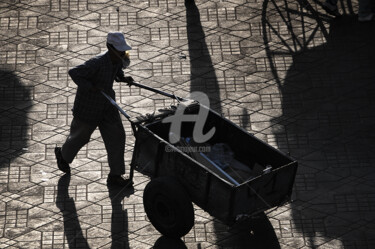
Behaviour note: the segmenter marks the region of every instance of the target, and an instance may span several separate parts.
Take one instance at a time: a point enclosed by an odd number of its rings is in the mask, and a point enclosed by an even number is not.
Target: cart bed
[[[236,186],[221,175],[209,169],[168,142],[168,136],[170,129],[170,123],[162,123],[161,119],[147,124],[139,125],[136,134],[136,141],[133,156],[133,162],[137,170],[152,177],[165,176],[172,176],[178,179],[188,192],[192,201],[204,210],[228,225],[232,225],[239,217],[253,216],[258,213],[283,204],[290,199],[297,168],[297,163],[288,156],[265,143],[230,121],[222,117],[210,109],[204,129],[204,134],[214,126],[216,130],[214,135],[208,142],[209,144],[224,143],[228,144],[234,153],[235,159],[250,167],[256,163],[264,166],[268,165],[272,166],[272,170],[242,183]],[[182,126],[181,137],[192,137],[194,123],[184,122]],[[193,114],[198,112],[199,106],[191,108],[186,111]]]

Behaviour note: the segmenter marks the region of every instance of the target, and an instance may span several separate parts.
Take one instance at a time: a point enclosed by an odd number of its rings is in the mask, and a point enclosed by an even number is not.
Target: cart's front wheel
[[[155,228],[163,235],[171,237],[181,237],[189,232],[194,224],[194,209],[188,194],[180,183],[175,179],[171,177],[159,177],[148,183],[144,191],[143,200],[145,210],[148,217]]]

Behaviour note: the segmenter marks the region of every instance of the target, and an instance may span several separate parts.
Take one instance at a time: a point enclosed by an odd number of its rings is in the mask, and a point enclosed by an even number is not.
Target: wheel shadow
[[[370,228],[375,218],[372,208],[361,208],[365,206],[375,206],[372,197],[375,193],[375,171],[372,166],[375,162],[373,154],[375,150],[375,138],[373,131],[375,124],[375,102],[373,101],[375,73],[374,69],[375,48],[375,22],[359,23],[356,15],[345,15],[329,20],[329,27],[324,36],[326,43],[312,48],[306,48],[295,53],[291,53],[292,63],[284,79],[278,77],[277,68],[272,68],[282,96],[282,116],[272,120],[278,149],[289,153],[298,160],[299,166],[294,190],[296,202],[292,203],[292,221],[286,227],[293,228],[296,237],[304,237],[305,243],[297,239],[289,241],[297,246],[305,245],[315,249],[325,243],[332,243],[337,248],[367,247],[367,241],[373,241]],[[318,25],[321,21],[320,15],[305,1],[299,1],[305,12],[300,15],[312,14]],[[268,50],[269,61],[273,61],[272,52]],[[353,6],[349,0],[347,6]],[[348,14],[354,12],[349,8]]]
[[[277,237],[273,227],[268,218],[264,213],[263,213],[252,219],[235,225],[228,230],[228,227],[219,223],[216,226],[217,245],[223,249],[249,249],[247,248],[256,249],[279,249],[280,245]]]
[[[214,221],[214,230],[216,238],[215,244],[215,248],[226,249],[280,249],[280,245],[274,229],[267,216],[263,213],[257,217],[247,221],[239,223],[232,227],[229,227],[219,221]],[[181,239],[171,238],[162,235],[155,243],[152,249],[184,249],[188,248]],[[203,248],[201,243],[196,243],[197,248]]]
[[[155,243],[152,249],[187,249],[187,248],[184,242],[180,239],[174,238],[170,238],[166,236],[161,236]]]

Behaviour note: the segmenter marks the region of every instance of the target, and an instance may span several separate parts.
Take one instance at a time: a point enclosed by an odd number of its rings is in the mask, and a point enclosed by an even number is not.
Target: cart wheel
[[[144,190],[143,199],[144,207],[147,215],[154,227],[162,234],[166,236],[178,238],[183,236],[189,232],[194,224],[194,211],[192,203],[187,193],[179,181],[171,177],[159,177],[148,183]]]

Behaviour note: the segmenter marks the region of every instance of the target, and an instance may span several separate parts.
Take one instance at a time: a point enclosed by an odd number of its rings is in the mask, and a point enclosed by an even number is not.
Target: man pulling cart
[[[154,227],[165,236],[180,237],[188,233],[194,224],[194,215],[193,202],[214,217],[229,225],[255,216],[271,208],[280,206],[291,199],[292,190],[298,165],[295,160],[267,144],[199,102],[184,99],[137,83],[130,77],[125,77],[121,69],[129,65],[129,60],[126,51],[131,49],[121,33],[108,33],[107,44],[109,51],[103,55],[98,56],[69,71],[72,78],[78,86],[73,112],[74,117],[72,123],[70,133],[62,148],[57,147],[55,151],[59,169],[67,173],[71,172],[69,165],[78,152],[88,141],[93,131],[98,127],[102,135],[108,155],[110,170],[107,183],[125,187],[132,185],[133,173],[135,169],[151,178],[144,191],[143,202],[146,213]],[[133,119],[116,104],[114,92],[112,88],[114,80],[123,82],[152,91],[177,100],[179,105],[141,119]],[[171,143],[172,124],[166,121],[176,114],[197,116],[202,111],[206,113],[204,126],[202,128],[205,132],[214,130],[205,143],[208,147],[216,145],[227,151],[230,156],[232,165],[218,161],[208,155],[201,153],[197,154],[190,150],[182,150],[177,146],[178,142],[187,148],[194,146],[190,138],[194,138],[195,128],[193,122],[183,122],[177,143]],[[133,152],[129,180],[122,177],[125,172],[124,157],[125,134],[118,110],[130,121],[136,139]],[[224,169],[229,167],[252,173],[245,178],[240,175],[231,175]]]
[[[108,156],[108,162],[110,170],[107,180],[108,185],[128,186],[132,184],[131,180],[121,177],[125,172],[124,154],[125,146],[125,133],[120,116],[116,108],[100,93],[104,92],[115,99],[115,93],[113,89],[113,81],[130,83],[134,80],[129,76],[125,78],[123,70],[130,65],[130,60],[128,52],[131,48],[126,41],[124,35],[120,32],[109,32],[107,36],[107,45],[108,51],[89,60],[84,63],[69,70],[69,74],[73,80],[78,86],[73,109],[73,118],[70,129],[70,133],[62,147],[56,147],[55,152],[58,168],[65,173],[70,173],[70,165],[81,148],[88,143],[93,132],[98,127],[102,136]]]

